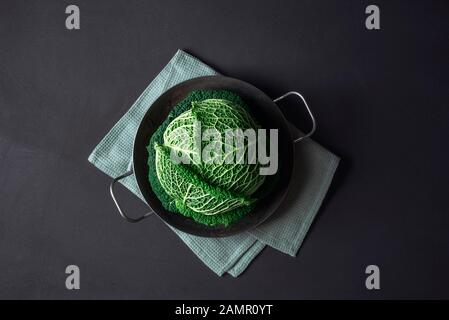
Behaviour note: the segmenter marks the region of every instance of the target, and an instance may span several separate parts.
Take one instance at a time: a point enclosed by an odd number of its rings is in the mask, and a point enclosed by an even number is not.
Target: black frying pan
[[[180,230],[195,235],[207,237],[219,237],[233,235],[254,228],[265,220],[277,210],[287,192],[292,174],[294,157],[294,143],[312,134],[315,129],[315,120],[304,98],[298,92],[290,92],[274,100],[270,99],[266,94],[252,85],[240,80],[222,76],[206,76],[192,79],[181,83],[168,90],[157,99],[147,111],[140,124],[135,137],[133,152],[133,170],[115,178],[110,187],[111,195],[121,216],[130,222],[139,222],[153,212],[151,212],[137,219],[131,218],[123,212],[114,195],[114,186],[116,182],[134,173],[139,188],[148,205],[163,221]],[[222,226],[212,227],[198,223],[191,219],[180,214],[170,212],[166,210],[152,190],[148,177],[148,156],[146,148],[152,135],[166,118],[174,106],[188,95],[191,91],[201,89],[225,89],[234,92],[243,98],[249,107],[251,113],[264,129],[278,129],[278,146],[279,164],[278,169],[279,179],[273,191],[266,197],[260,200],[252,211],[228,227]],[[297,95],[302,99],[312,119],[313,127],[310,133],[295,140],[293,139],[284,116],[275,103],[290,95]]]

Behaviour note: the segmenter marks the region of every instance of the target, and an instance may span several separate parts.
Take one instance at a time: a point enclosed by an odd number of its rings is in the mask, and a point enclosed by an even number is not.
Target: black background
[[[449,6],[447,1],[210,1],[2,1],[0,5],[0,298],[193,298],[203,299],[326,298],[449,298],[449,157],[448,34]],[[87,158],[94,147],[169,60],[178,48],[188,51],[224,74],[248,81],[274,97],[290,90],[297,90],[306,95],[320,125],[314,139],[342,158],[334,183],[297,257],[291,258],[270,248],[266,249],[240,278],[216,277],[156,216],[133,226],[119,218],[108,192],[109,178],[88,163]],[[75,264],[81,268],[81,291],[65,290],[65,266]],[[365,287],[365,266],[377,264],[381,271],[381,291],[368,291]],[[365,7],[377,3],[381,12],[381,30],[370,31],[365,28]],[[65,7],[70,4],[79,5],[81,13],[81,30],[66,30]],[[142,213],[146,206],[124,190],[120,195],[130,212]],[[284,108],[290,120],[302,128],[308,124],[299,120],[303,114],[292,112],[298,106],[293,102]]]

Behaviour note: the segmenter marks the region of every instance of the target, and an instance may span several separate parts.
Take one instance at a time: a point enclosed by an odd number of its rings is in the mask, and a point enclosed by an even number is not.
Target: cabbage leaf
[[[155,147],[156,151],[155,162],[157,176],[162,186],[169,196],[175,200],[177,209],[182,210],[189,209],[207,215],[213,215],[228,211],[244,205],[250,205],[254,200],[245,197],[235,195],[224,190],[212,187],[203,181],[197,176],[186,168],[181,164],[176,164],[170,160],[170,152],[167,147],[156,144]]]
[[[248,164],[248,147],[256,142],[247,140],[241,145],[226,145],[226,129],[241,129],[242,131],[237,131],[237,136],[247,129],[255,129],[259,127],[249,114],[243,107],[224,99],[207,99],[205,100],[192,102],[192,107],[172,121],[164,132],[164,145],[190,159],[194,171],[212,185],[249,196],[257,190],[264,181],[265,176],[259,174],[259,163]],[[222,158],[209,164],[198,160],[201,150],[210,142],[204,141],[200,150],[195,140],[195,132],[208,130],[209,129],[216,130],[223,138],[216,147],[222,149]],[[228,158],[235,160],[231,163],[225,162]],[[202,128],[197,128],[198,124]]]
[[[177,209],[181,212],[192,211],[206,215],[214,215],[227,212],[237,208],[250,205],[256,200],[250,197],[264,182],[265,176],[259,174],[259,163],[248,162],[248,149],[256,140],[245,139],[243,132],[247,129],[258,129],[258,125],[243,107],[226,99],[206,99],[199,101],[193,101],[190,108],[171,121],[163,133],[163,145],[155,144],[155,164],[157,177],[162,187],[174,202]],[[211,162],[202,161],[202,150],[212,145],[212,150],[219,151],[220,157]],[[201,134],[207,130],[214,130],[222,139],[212,141],[202,141]],[[237,136],[243,139],[243,143],[235,144],[234,140],[227,141],[225,137],[228,130],[236,130]],[[187,164],[182,162],[178,164],[173,161],[172,152],[189,160]]]

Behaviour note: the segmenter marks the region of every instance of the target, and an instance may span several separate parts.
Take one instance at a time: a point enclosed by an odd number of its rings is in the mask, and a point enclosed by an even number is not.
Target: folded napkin
[[[222,238],[206,238],[191,235],[173,228],[173,230],[206,265],[218,275],[228,273],[235,277],[241,274],[255,257],[268,245],[291,256],[295,256],[318,210],[327,191],[340,159],[310,139],[305,139],[295,145],[295,155],[297,160],[289,191],[281,207],[265,222],[260,226],[250,231],[233,236]],[[185,52],[179,50],[176,54],[144,91],[122,118],[115,125],[96,147],[88,158],[91,163],[110,177],[114,178],[130,170],[132,165],[133,140],[139,124],[147,110],[160,95],[173,86],[179,83],[192,78],[218,74],[213,69]],[[120,182],[143,200],[134,176],[129,176]]]

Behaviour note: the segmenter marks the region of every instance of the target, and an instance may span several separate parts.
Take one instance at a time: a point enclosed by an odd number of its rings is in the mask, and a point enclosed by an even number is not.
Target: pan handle
[[[132,218],[126,215],[122,210],[115,196],[114,191],[114,187],[117,182],[133,174],[134,173],[132,169],[131,170],[120,176],[114,179],[113,180],[110,185],[110,193],[116,207],[118,211],[122,218],[131,223],[134,223],[139,222],[147,217],[154,212],[151,212],[153,211],[147,213],[142,216],[138,218]]]
[[[309,133],[294,140],[295,143],[300,141],[308,137],[309,137],[315,132],[316,128],[316,122],[315,118],[304,97],[299,93],[294,91],[290,91],[279,97],[273,100],[275,103],[291,95],[295,95],[299,97],[303,102],[305,106],[312,121],[312,128]]]

